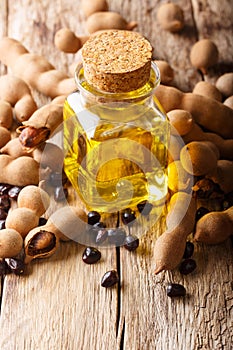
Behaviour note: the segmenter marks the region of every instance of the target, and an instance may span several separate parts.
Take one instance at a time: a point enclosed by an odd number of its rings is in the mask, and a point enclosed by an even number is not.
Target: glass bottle
[[[71,183],[88,210],[96,210],[100,212],[112,213],[129,207],[133,209],[141,202],[147,201],[157,207],[163,206],[167,193],[167,152],[169,133],[169,127],[166,116],[160,104],[154,95],[154,91],[159,84],[160,78],[159,70],[150,58],[141,64],[142,68],[131,72],[128,66],[127,72],[113,74],[108,72],[109,65],[106,69],[106,76],[95,79],[90,78],[91,70],[86,74],[89,68],[89,62],[78,66],[75,75],[78,90],[67,97],[64,107],[64,150],[65,154],[64,169]],[[134,51],[126,48],[128,41],[138,48],[137,40],[142,40],[138,33],[114,30],[101,35],[105,37],[93,39],[104,43],[105,51],[109,51],[106,42],[106,36],[112,32],[115,36],[114,53],[116,57],[124,61],[124,57],[134,57]],[[98,54],[102,47],[98,42],[99,46],[92,51]],[[120,40],[122,35],[127,37],[126,43]],[[120,48],[117,52],[118,41]],[[123,56],[126,49],[127,55]],[[95,46],[91,43],[91,49]]]

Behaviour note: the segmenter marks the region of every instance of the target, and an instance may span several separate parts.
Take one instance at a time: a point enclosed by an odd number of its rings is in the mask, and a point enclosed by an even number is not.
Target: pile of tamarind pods
[[[175,74],[167,61],[155,60],[161,72],[161,84],[157,89],[155,94],[168,116],[171,126],[171,135],[168,153],[168,184],[170,196],[169,211],[166,220],[166,231],[156,240],[154,257],[156,266],[155,274],[165,270],[171,270],[177,267],[183,255],[187,238],[193,232],[195,241],[211,244],[221,243],[233,233],[232,183],[233,167],[233,73],[229,72],[219,77],[215,84],[202,81],[195,86],[192,92],[185,93],[171,85]],[[5,228],[0,230],[0,258],[16,257],[23,249],[25,253],[25,261],[28,262],[34,258],[49,256],[55,252],[61,240],[66,240],[65,235],[49,222],[42,227],[38,226],[40,217],[45,213],[49,206],[49,196],[39,185],[39,181],[53,172],[62,171],[63,155],[60,148],[47,142],[53,133],[63,121],[63,104],[66,96],[76,88],[73,77],[58,71],[45,57],[28,51],[23,44],[13,38],[5,37],[0,39],[0,62],[11,69],[11,74],[0,76],[0,182],[23,188],[17,199],[17,208],[12,210],[7,216]],[[109,11],[108,4],[105,0],[83,0],[81,4],[81,9],[86,17],[87,29],[90,35],[94,35],[96,31],[109,29],[132,30],[137,27],[137,22],[128,22],[118,13]],[[193,66],[204,74],[218,62],[218,48],[210,39],[204,39],[197,42],[190,50],[190,60]],[[156,18],[162,29],[177,33],[181,31],[184,25],[183,11],[176,4],[171,3],[161,5]],[[89,36],[77,36],[68,28],[62,28],[56,33],[54,44],[59,50],[68,53],[74,53],[80,50]],[[195,215],[199,205],[199,192],[209,195],[204,199],[210,199],[213,192],[218,194],[222,202],[227,195],[229,206],[211,211],[195,223]],[[51,102],[38,108],[30,89],[34,89],[51,98]],[[48,154],[49,161],[43,165],[41,171],[42,154],[46,143],[51,150]],[[74,212],[86,222],[86,213],[78,208],[71,208]],[[14,122],[14,114],[18,124],[17,135],[13,137],[11,132]],[[68,214],[66,221],[67,228],[71,224],[73,219]],[[183,213],[184,202],[187,210]],[[211,185],[214,190],[209,192]]]

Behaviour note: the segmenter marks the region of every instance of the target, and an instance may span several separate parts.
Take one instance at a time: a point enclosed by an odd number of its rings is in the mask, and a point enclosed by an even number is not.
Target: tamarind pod
[[[66,74],[56,70],[54,66],[43,56],[31,53],[28,52],[21,43],[11,39],[11,38],[6,37],[0,41],[0,60],[9,67],[10,67],[14,75],[22,79],[29,85],[40,92],[52,98],[62,94],[68,94],[75,90],[76,86],[75,82],[73,78],[69,78]],[[13,61],[11,57],[16,50],[16,56]],[[4,54],[2,53],[1,48],[5,50]],[[62,81],[66,81],[63,83]]]
[[[206,141],[209,141],[213,143],[218,147],[220,154],[220,158],[222,159],[233,160],[233,139],[224,139],[220,136],[216,134],[212,133],[206,133],[208,132],[204,133],[204,136],[206,136]]]
[[[15,76],[9,75],[8,74],[0,77],[0,99],[6,101],[11,104],[11,106],[15,108],[15,114],[17,119],[21,122],[28,119],[37,108],[37,106],[32,96],[29,88],[25,81]]]
[[[221,189],[224,193],[229,193],[233,191],[233,183],[232,179],[233,171],[233,161],[227,160],[218,160],[217,163],[217,167],[213,175],[206,176],[214,182],[218,184]]]
[[[53,98],[60,95],[68,94],[75,90],[76,87],[75,82],[73,78],[70,78],[65,74],[55,69],[50,69],[52,70],[45,71],[39,74],[38,76],[38,80],[33,82],[34,88],[41,92],[45,95],[50,97]]]
[[[175,87],[167,86],[161,84],[155,89],[155,94],[161,104],[166,112],[177,109],[181,109],[181,105],[183,96],[184,93],[176,88]]]
[[[188,110],[192,115],[196,122],[202,126],[220,135],[224,138],[233,139],[233,110],[219,102],[213,99],[203,96],[190,93],[186,93],[182,100],[182,108]]]
[[[195,222],[196,205],[196,201],[189,194],[180,192],[175,194],[176,198],[175,203],[171,204],[171,209],[168,216],[166,221],[167,225],[166,231],[156,240],[153,259],[154,259],[156,266],[154,273],[157,274],[164,270],[171,270],[177,267],[182,259],[184,252],[186,244],[187,236],[193,231]]]
[[[25,256],[24,263],[26,264],[30,263],[33,259],[40,258],[47,258],[54,254],[56,252],[60,245],[59,237],[53,232],[49,231],[44,228],[44,226],[38,226],[40,227],[36,227],[29,231],[24,240],[24,246]]]
[[[16,59],[20,56],[24,54],[28,53],[28,51],[18,40],[11,38],[7,37],[3,37],[0,41],[0,61],[4,64],[11,67],[14,65]]]
[[[12,106],[8,102],[4,100],[0,100],[0,126],[8,129],[11,127],[13,120],[13,110]]]
[[[33,184],[34,185],[38,185],[39,181],[39,165],[33,158],[26,156],[22,156],[15,159],[8,155],[2,154],[0,157],[0,170],[1,168],[0,177],[0,183],[7,183],[11,185],[18,186],[24,186]]]
[[[8,102],[13,106],[25,95],[31,95],[31,92],[27,84],[21,79],[17,77],[12,75],[6,74],[7,75],[2,75],[0,78],[0,99],[4,100]]]
[[[190,132],[183,136],[182,135],[183,142],[188,143],[194,141],[209,141],[215,144],[219,151],[221,160],[222,159],[233,160],[233,139],[224,139],[216,133],[204,132],[198,124],[194,123],[193,127],[190,131]]]
[[[206,244],[219,244],[223,242],[229,238],[233,233],[233,206],[224,211],[217,211],[211,212],[205,215],[197,222],[196,231],[194,237],[194,241],[200,242]]]
[[[19,140],[24,147],[29,148],[33,148],[46,141],[50,136],[63,121],[63,106],[60,104],[51,103],[41,107],[33,114],[29,120],[24,122],[22,127],[21,125],[16,131],[20,133]]]
[[[163,86],[165,85],[161,85],[156,89],[155,94],[158,99],[166,112],[175,109],[183,109],[189,111],[192,115],[194,119],[198,124],[219,135],[227,139],[233,139],[233,110],[227,106],[217,101],[207,97],[190,93],[184,93],[173,87]]]
[[[76,206],[66,206],[60,208],[51,215],[45,225],[50,231],[55,233],[62,241],[73,240],[77,242],[82,242],[84,236],[85,238],[86,236],[87,220],[87,216],[83,209],[77,204]]]
[[[32,154],[25,150],[20,142],[18,137],[11,139],[0,149],[1,154],[5,154],[9,155],[14,158],[17,158],[23,156],[31,156],[32,158]]]
[[[4,148],[7,143],[9,143],[11,139],[11,134],[9,130],[7,128],[3,127],[0,124],[0,151],[2,154],[2,148]]]

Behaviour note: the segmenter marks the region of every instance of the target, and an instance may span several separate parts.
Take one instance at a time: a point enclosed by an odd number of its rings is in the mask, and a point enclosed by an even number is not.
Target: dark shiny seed
[[[137,206],[138,210],[141,214],[145,216],[149,215],[149,214],[151,211],[153,207],[154,206],[150,203],[146,201],[144,201],[140,202]]]
[[[185,259],[180,265],[179,269],[180,273],[186,275],[191,273],[195,270],[197,266],[195,260],[188,258],[190,259]]]
[[[183,259],[187,259],[191,257],[193,255],[194,249],[194,244],[192,242],[188,241],[187,240],[184,253],[183,258]]]
[[[91,237],[91,241],[94,242],[96,242],[96,238],[100,230],[104,230],[106,226],[103,222],[99,222],[95,224],[92,226],[88,226],[90,227],[88,231],[88,235]]]
[[[5,220],[7,216],[7,215],[6,211],[2,208],[0,208],[0,220]]]
[[[62,186],[58,187],[55,187],[54,192],[54,198],[56,202],[60,202],[64,200],[68,197],[68,192],[67,188],[63,188]]]
[[[40,217],[39,220],[38,226],[43,226],[47,223],[47,219],[43,217]]]
[[[132,209],[128,208],[126,209],[125,210],[121,212],[121,219],[124,225],[128,225],[132,224],[132,223],[136,218],[135,213]]]
[[[202,217],[208,213],[209,213],[209,210],[207,208],[203,207],[199,207],[196,212],[195,220],[196,222]]]
[[[0,276],[6,275],[7,274],[11,272],[11,271],[8,266],[5,260],[3,259],[1,259],[0,262]]]
[[[111,271],[107,271],[103,276],[101,280],[101,286],[107,288],[112,287],[114,285],[119,282],[119,278],[118,274],[116,270],[109,270]]]
[[[12,199],[16,200],[17,199],[20,192],[22,188],[22,187],[15,186],[11,188],[10,188],[8,192],[8,196]]]
[[[120,246],[124,244],[125,239],[126,235],[126,231],[122,228],[117,228],[113,229],[109,229],[107,230],[108,234],[108,239],[109,243],[114,245],[116,246]]]
[[[9,190],[12,186],[8,184],[0,184],[0,195],[2,195],[7,194]]]
[[[106,228],[106,224],[100,221],[101,222],[98,222],[95,224],[93,226],[94,229],[102,228]]]
[[[93,247],[87,247],[84,251],[82,256],[82,260],[87,264],[93,264],[100,260],[101,256],[101,255],[100,251]]]
[[[168,283],[167,290],[167,296],[171,297],[175,297],[184,296],[186,295],[186,290],[184,286],[183,285],[174,283],[170,283],[169,285]]]
[[[129,236],[126,236],[124,243],[124,247],[129,251],[133,251],[137,249],[139,245],[139,239],[135,236],[131,235],[127,235]]]
[[[106,240],[108,236],[108,231],[104,228],[100,229],[99,229],[96,235],[95,242],[98,244],[102,244],[105,240],[106,242]]]
[[[50,174],[50,178],[49,181],[51,186],[56,188],[57,187],[62,187],[62,178],[63,176],[61,172],[53,172]]]
[[[6,262],[11,271],[12,272],[17,275],[20,275],[24,273],[25,271],[25,265],[23,261],[19,259],[15,258],[8,258],[4,260],[6,261]]]
[[[222,210],[226,210],[232,206],[228,200],[224,200],[222,204]]]
[[[222,206],[224,211],[225,210],[229,208],[229,207],[233,206],[233,192],[229,192],[231,193],[227,193],[224,197],[224,200]]]
[[[3,229],[5,229],[5,220],[0,220],[0,230]]]
[[[93,225],[99,222],[101,217],[100,214],[96,211],[90,211],[88,214],[88,223],[89,225]]]
[[[222,210],[226,210],[232,206],[233,206],[233,192],[230,192],[226,194],[225,193],[224,198],[222,202]]]
[[[1,195],[0,198],[0,208],[2,208],[6,211],[8,211],[10,209],[11,203],[9,198],[8,195]]]

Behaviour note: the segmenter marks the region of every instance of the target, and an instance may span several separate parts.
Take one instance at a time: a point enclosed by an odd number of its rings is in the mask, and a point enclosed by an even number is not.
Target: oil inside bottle
[[[81,94],[77,91],[67,97],[64,107],[64,150],[65,154],[64,167],[66,173],[73,186],[88,209],[111,213],[129,207],[134,208],[145,199],[156,206],[163,205],[167,192],[167,149],[168,123],[161,117],[161,113],[153,107],[154,102],[146,105],[142,102],[131,104],[113,104],[101,107],[99,103],[84,106]],[[138,98],[135,91],[131,98]]]

